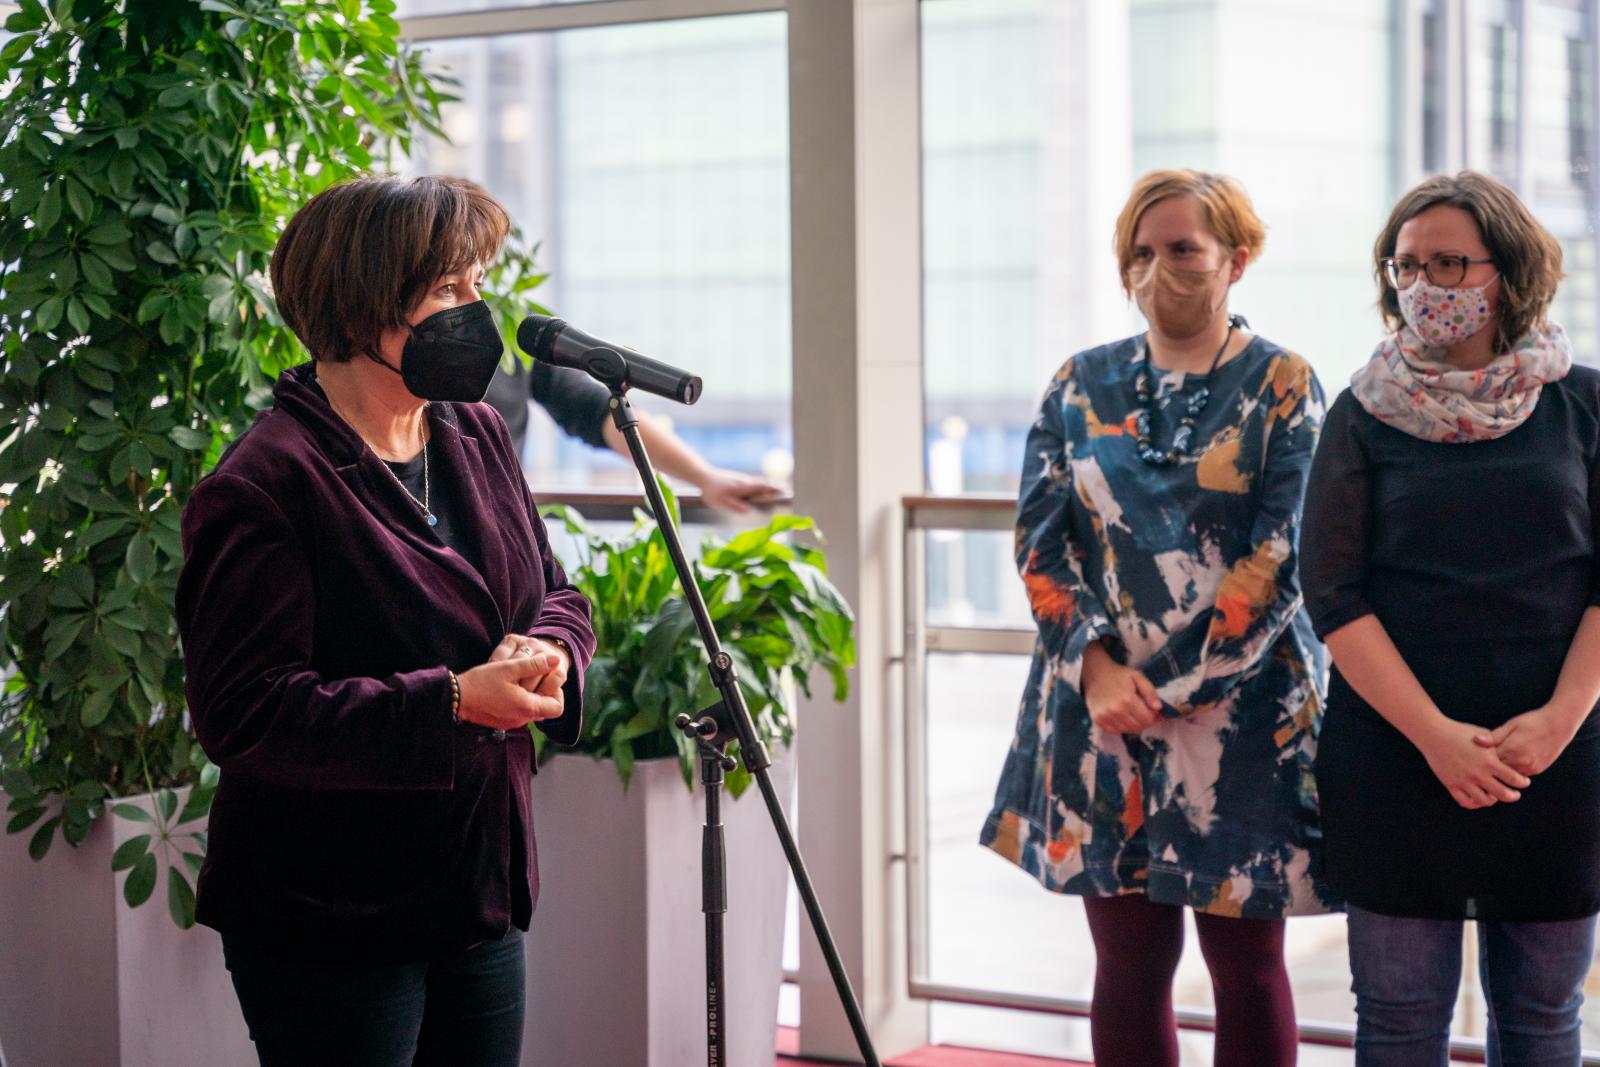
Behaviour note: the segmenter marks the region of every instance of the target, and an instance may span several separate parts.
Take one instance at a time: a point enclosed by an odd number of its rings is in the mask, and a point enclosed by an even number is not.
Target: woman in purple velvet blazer
[[[498,331],[477,291],[483,264],[496,255],[510,225],[505,212],[480,186],[453,178],[366,178],[335,186],[313,198],[289,223],[272,259],[278,309],[314,358],[279,377],[273,401],[199,485],[184,513],[185,562],[177,594],[190,709],[201,745],[222,770],[198,892],[197,919],[219,930],[244,1015],[263,1065],[517,1064],[523,1025],[523,932],[539,896],[530,791],[534,765],[529,723],[568,745],[580,734],[583,672],[594,651],[588,604],[556,563],[501,417],[480,400],[502,352]]]

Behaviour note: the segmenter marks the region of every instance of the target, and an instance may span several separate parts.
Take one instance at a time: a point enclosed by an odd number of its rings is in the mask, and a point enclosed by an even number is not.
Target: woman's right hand
[[[1457,803],[1468,809],[1486,808],[1497,803],[1516,802],[1532,780],[1505,763],[1495,748],[1486,747],[1482,738],[1488,738],[1488,730],[1442,716],[1431,728],[1419,747],[1433,772]]]
[[[1101,729],[1120,733],[1137,734],[1155,724],[1160,717],[1161,701],[1153,686],[1142,672],[1116,662],[1100,641],[1094,641],[1086,648],[1080,678],[1081,688],[1092,722]]]
[[[564,709],[562,695],[547,695],[532,691],[527,687],[560,665],[559,657],[548,652],[497,658],[459,674],[460,698],[460,720],[496,729],[509,730],[522,728],[535,721],[560,717]]]

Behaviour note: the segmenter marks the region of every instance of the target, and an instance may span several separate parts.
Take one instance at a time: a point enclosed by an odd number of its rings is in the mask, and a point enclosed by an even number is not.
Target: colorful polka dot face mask
[[[1498,276],[1487,285],[1476,287],[1442,288],[1420,277],[1410,287],[1398,291],[1399,308],[1407,324],[1429,347],[1446,347],[1459,343],[1485,327],[1494,318],[1485,295]]]

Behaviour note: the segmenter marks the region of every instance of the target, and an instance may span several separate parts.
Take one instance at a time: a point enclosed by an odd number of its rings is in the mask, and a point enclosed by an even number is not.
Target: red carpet
[[[951,1046],[932,1046],[885,1061],[885,1067],[1093,1067],[1078,1061],[1069,1061]],[[778,1053],[778,1067],[829,1067],[824,1062],[802,1059],[795,1055],[798,1047],[798,1033],[791,1028],[779,1028]]]

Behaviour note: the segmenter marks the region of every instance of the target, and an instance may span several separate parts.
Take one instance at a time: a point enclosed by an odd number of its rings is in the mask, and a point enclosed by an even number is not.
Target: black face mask
[[[408,391],[420,399],[436,401],[477,402],[483,399],[503,352],[501,336],[486,302],[478,301],[437,312],[416,324],[402,351],[400,373]],[[374,354],[374,359],[390,369],[395,368]]]

